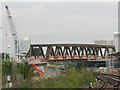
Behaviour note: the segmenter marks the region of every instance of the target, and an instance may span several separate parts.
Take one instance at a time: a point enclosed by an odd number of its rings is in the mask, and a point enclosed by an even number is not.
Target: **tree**
[[[4,55],[7,61],[8,58],[9,59],[10,59],[10,55],[6,53],[0,53],[0,57],[3,61],[4,59]]]
[[[39,55],[39,56],[43,56],[42,55],[41,49],[40,52],[39,49],[40,48],[34,48],[32,52],[31,51],[31,56],[37,56],[38,55],[38,51],[39,51]],[[26,55],[26,57],[29,56],[30,52],[30,50]]]
[[[33,74],[33,70],[31,69],[33,69],[31,64],[27,64],[29,63],[25,61],[22,68],[23,68],[22,71],[23,69],[24,80],[27,79],[31,78]]]

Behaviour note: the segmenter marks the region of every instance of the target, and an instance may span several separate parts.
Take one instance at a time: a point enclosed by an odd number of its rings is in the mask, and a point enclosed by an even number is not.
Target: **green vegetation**
[[[17,64],[17,73],[20,74],[22,73],[24,66],[23,68],[23,64],[19,63],[15,63]]]
[[[57,68],[53,67],[49,67],[49,69],[51,69],[55,70]]]
[[[120,70],[119,68],[118,73],[120,76]]]
[[[102,67],[103,66],[104,68],[105,64],[106,63],[93,62],[88,62],[80,61],[82,62],[78,62],[75,66],[76,68],[80,68],[93,67],[100,67],[101,66]]]
[[[10,58],[9,54],[5,53],[0,53],[0,59],[4,60],[4,55],[7,61],[8,58],[9,60]]]
[[[2,64],[2,74],[4,75],[11,74],[12,67],[12,63],[8,61],[3,61]]]
[[[93,74],[84,70],[80,70],[78,71],[71,68],[69,70],[63,73],[62,72],[60,76],[46,79],[40,79],[35,82],[31,81],[30,83],[30,81],[23,83],[25,82],[20,82],[18,86],[17,84],[17,88],[80,88],[82,86],[89,86],[90,81],[91,82],[94,82],[95,78]]]
[[[24,79],[30,79],[33,75],[33,66],[29,64],[27,63],[29,62],[25,62],[23,67],[22,70],[23,68]]]
[[[30,79],[32,77],[33,73],[33,67],[29,64],[27,63],[29,62],[19,63],[15,63],[7,61],[3,61],[2,64],[2,75],[4,76],[11,75],[15,81],[16,79],[16,75],[23,75],[23,78],[26,79]]]
[[[32,53],[31,51],[31,56],[35,56],[33,55],[37,56],[38,54],[39,48],[35,48],[34,48]],[[39,56],[42,56],[42,52],[40,50]],[[30,52],[28,52],[27,54],[28,56]]]

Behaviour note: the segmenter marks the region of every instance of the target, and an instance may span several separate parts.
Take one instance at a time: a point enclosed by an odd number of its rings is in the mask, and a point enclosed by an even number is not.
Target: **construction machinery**
[[[36,65],[33,63],[32,64],[33,66],[36,71],[41,75],[45,74],[44,73],[44,72],[38,70]]]
[[[8,6],[5,6],[7,14],[7,17],[10,29],[14,43],[15,49],[15,55],[17,55],[18,51],[18,46],[17,33],[15,29],[15,25],[14,24],[13,19],[8,8]]]
[[[7,14],[7,17],[10,29],[14,43],[15,49],[15,56],[18,56],[19,59],[19,55],[20,49],[18,48],[22,48],[21,50],[22,51],[24,50],[22,47],[24,46],[24,48],[26,43],[24,39],[24,42],[23,40],[20,42],[17,37],[17,32],[16,32],[14,23],[12,17],[8,8],[8,6],[5,6]],[[38,70],[36,65],[33,63],[32,64],[33,66],[36,71],[41,75],[42,75],[44,74],[45,73]],[[19,46],[19,43],[23,45],[21,46]],[[25,52],[20,52],[23,54]],[[27,47],[27,46],[26,45],[26,47]],[[25,53],[26,55],[26,52]]]
[[[5,6],[7,14],[7,17],[10,29],[12,36],[14,44],[15,49],[14,47],[15,51],[14,53],[15,57],[14,59],[18,59],[17,58],[19,59],[20,55],[21,57],[26,55],[29,49],[30,45],[30,39],[28,38],[24,38],[24,40],[20,40],[20,38],[18,41],[18,37],[15,27],[14,22],[9,10],[8,6]]]

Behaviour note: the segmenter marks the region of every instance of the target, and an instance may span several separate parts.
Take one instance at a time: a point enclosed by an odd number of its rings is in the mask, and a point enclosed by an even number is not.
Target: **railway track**
[[[102,83],[100,87],[99,86],[98,90],[101,90],[107,86],[107,82],[106,84],[103,80]]]
[[[108,74],[98,73],[94,73],[95,76],[96,74],[97,79],[99,79],[102,83],[100,87],[97,89],[100,90],[112,89],[119,90],[120,88],[120,76],[116,75]]]

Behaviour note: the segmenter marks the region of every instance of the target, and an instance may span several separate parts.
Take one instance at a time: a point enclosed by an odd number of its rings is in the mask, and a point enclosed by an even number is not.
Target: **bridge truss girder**
[[[80,57],[85,56],[91,55],[96,56],[106,57],[109,54],[107,53],[115,52],[115,47],[113,46],[107,45],[103,45],[87,44],[32,44],[30,47],[30,49],[28,53],[28,57],[33,56],[36,58],[36,57],[43,56],[46,60],[50,60],[49,59],[51,56],[55,58],[57,60],[59,56],[63,57],[63,59],[66,59],[67,56],[71,57],[72,59],[77,56],[80,58]],[[36,54],[34,48],[37,48],[36,51],[37,49],[37,53]],[[40,54],[41,52],[41,56]],[[44,49],[45,48],[47,49]]]

